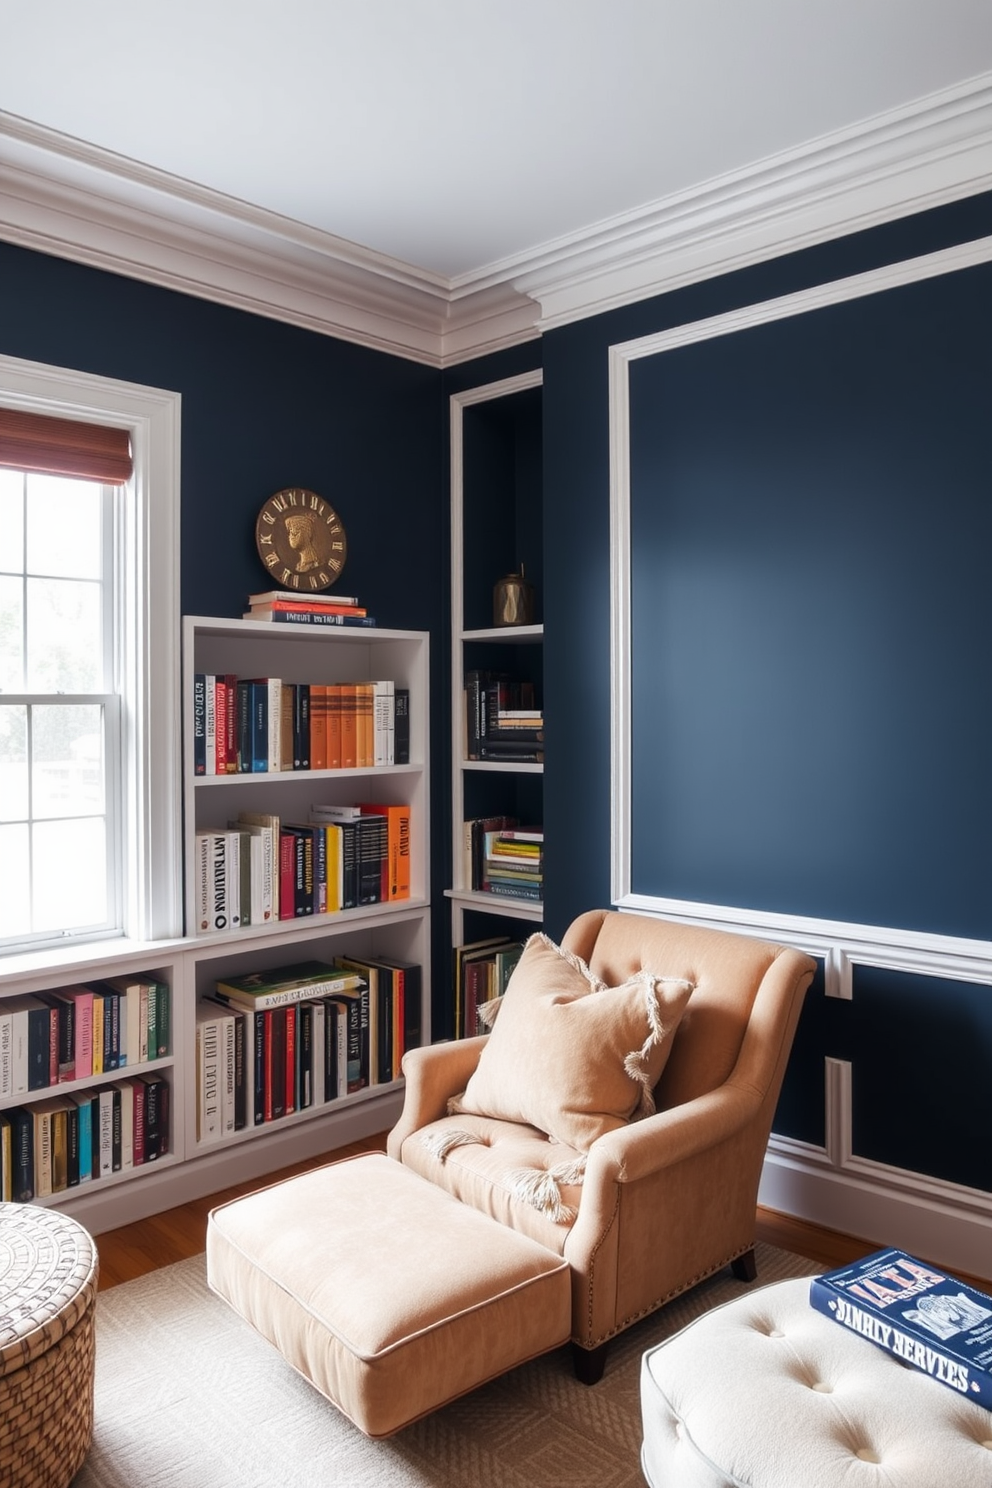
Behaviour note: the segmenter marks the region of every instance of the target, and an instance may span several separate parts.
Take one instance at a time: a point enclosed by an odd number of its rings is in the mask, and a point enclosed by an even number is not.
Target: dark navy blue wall
[[[988,939],[992,936],[992,692],[978,684],[992,628],[989,396],[992,391],[992,265],[985,264],[644,358],[630,365],[633,741],[632,888],[646,894]]]
[[[289,484],[311,487],[332,503],[345,524],[350,552],[339,588],[358,595],[381,624],[436,630],[444,612],[446,505],[442,489],[443,421],[440,372],[414,363],[254,315],[0,243],[0,353],[178,391],[182,396],[182,514],[181,591],[183,612],[240,617],[248,593],[271,587],[254,547],[254,519],[266,497]]]
[[[272,587],[254,549],[254,520],[266,497],[289,484],[310,487],[333,503],[348,535],[348,559],[338,588],[358,595],[381,625],[430,630],[432,640],[431,738],[447,740],[447,497],[444,477],[445,419],[441,372],[418,364],[254,315],[0,243],[0,353],[176,391],[182,395],[181,605],[184,613],[241,617],[248,593]],[[450,790],[442,758],[432,776],[432,840],[447,841],[442,823]],[[448,878],[443,856],[433,862],[433,892],[436,903]]]
[[[842,670],[807,678],[782,615],[805,611],[806,643],[818,617],[844,629],[844,604],[821,560],[838,541],[829,502],[795,505],[796,469],[816,472],[824,429],[805,418],[787,430],[788,460],[754,465],[749,416],[767,436],[771,407],[788,389],[779,348],[759,335],[715,361],[696,348],[654,360],[632,382],[640,445],[632,451],[642,495],[678,469],[681,505],[659,511],[648,498],[633,514],[645,523],[635,550],[634,666],[656,666],[658,626],[651,585],[673,573],[651,569],[651,540],[665,549],[676,531],[710,539],[699,563],[721,569],[726,596],[739,597],[758,549],[786,582],[789,604],[751,608],[751,645],[735,647],[723,677],[733,689],[734,718],[697,697],[669,653],[666,699],[684,707],[681,765],[688,767],[693,725],[708,728],[698,759],[720,782],[709,799],[696,772],[690,812],[663,794],[665,716],[657,695],[642,716],[634,803],[635,889],[713,902],[986,937],[992,932],[990,709],[986,678],[991,616],[986,581],[990,534],[989,421],[989,272],[954,274],[955,283],[908,306],[924,330],[926,388],[915,385],[916,349],[897,312],[889,328],[912,354],[893,399],[871,379],[879,302],[850,304],[839,315],[824,384],[870,435],[872,402],[883,398],[887,445],[927,446],[926,467],[905,501],[890,490],[885,511],[859,514],[860,470],[837,516],[864,574],[856,623]],[[550,331],[544,338],[546,834],[546,925],[555,936],[583,909],[610,903],[610,781],[609,346],[992,234],[992,196],[986,194]],[[992,1059],[989,993],[946,979],[911,979],[889,971],[859,980],[850,1003],[824,999],[821,972],[805,1008],[775,1126],[785,1134],[822,1145],[825,1055],[854,1062],[856,1151],[958,1181],[987,1184],[979,1078],[962,1091],[950,1059],[927,1067],[930,1099],[920,1104],[933,1124],[924,1157],[916,1150],[921,1127],[899,1122],[899,1070],[911,1049],[923,1061],[934,1019],[973,1040],[969,1058],[987,1075]],[[722,451],[710,437],[713,409],[732,412],[735,373],[742,406],[728,454],[747,454],[763,513],[756,527],[719,497]],[[749,814],[750,770],[768,773],[758,744],[750,743],[739,771],[739,731],[760,740],[769,708],[786,748],[775,747],[779,819],[770,835]],[[718,585],[711,572],[697,594],[685,583],[672,619],[689,650],[705,655]],[[901,597],[894,627],[878,579],[877,565],[893,550],[910,593]],[[876,1043],[883,1000],[906,1013],[900,1050]],[[806,857],[800,886],[779,864],[787,817]],[[835,835],[820,855],[830,804],[843,799],[849,852]],[[865,801],[865,779],[889,771],[884,802]],[[655,440],[651,413],[663,402],[676,412]],[[827,801],[809,759],[830,762]],[[870,872],[859,872],[857,854],[869,829]],[[837,686],[847,727],[827,716]],[[672,456],[665,434],[687,430]],[[727,817],[734,812],[739,831],[728,843]],[[857,825],[858,800],[874,820]],[[679,839],[665,838],[674,814]],[[733,364],[747,350],[747,369]]]

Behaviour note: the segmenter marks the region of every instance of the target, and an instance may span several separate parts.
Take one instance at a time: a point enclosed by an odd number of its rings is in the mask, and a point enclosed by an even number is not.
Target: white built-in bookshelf
[[[525,821],[542,821],[544,763],[468,759],[466,750],[465,677],[470,670],[506,671],[540,684],[544,626],[539,622],[516,626],[493,625],[493,588],[506,573],[518,572],[521,562],[537,593],[537,617],[541,614],[540,408],[542,373],[534,371],[454,394],[450,401],[451,487],[451,717],[452,879],[447,894],[451,901],[452,943],[458,947],[479,926],[474,914],[524,922],[519,931],[524,936],[543,919],[543,904],[522,898],[502,897],[472,888],[464,841],[465,821],[499,812]]]
[[[317,1106],[203,1143],[196,1136],[196,1006],[218,980],[306,960],[330,960],[337,956],[402,959],[422,967],[422,1042],[430,1040],[429,761],[428,714],[429,640],[427,633],[356,627],[321,627],[191,616],[183,621],[183,836],[185,867],[193,863],[196,832],[231,821],[242,811],[270,813],[284,819],[307,820],[312,803],[343,805],[358,801],[410,806],[411,889],[409,898],[207,934],[179,933],[174,939],[142,944],[126,941],[0,958],[0,1011],[12,999],[123,975],[148,975],[168,986],[171,996],[171,1045],[166,1057],[77,1081],[0,1097],[0,1113],[138,1074],[162,1072],[169,1084],[168,1152],[157,1159],[33,1201],[57,1206],[99,1232],[387,1129],[400,1114],[402,1082],[375,1084]],[[302,683],[389,680],[410,691],[410,763],[348,769],[197,775],[194,768],[193,679],[197,673],[255,678],[269,676]],[[195,928],[193,883],[186,871],[186,925]]]

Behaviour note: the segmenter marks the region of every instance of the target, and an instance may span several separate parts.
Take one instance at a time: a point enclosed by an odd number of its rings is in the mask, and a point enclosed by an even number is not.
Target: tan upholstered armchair
[[[410,1051],[403,1062],[407,1083],[404,1110],[387,1143],[391,1156],[504,1224],[527,1233],[569,1260],[572,1276],[572,1334],[579,1377],[592,1384],[602,1373],[608,1339],[676,1295],[729,1264],[742,1279],[753,1279],[756,1199],[764,1152],[805,991],[816,968],[812,959],[796,951],[745,936],[678,924],[655,917],[597,910],[576,918],[563,939],[561,950],[581,959],[607,989],[638,979],[685,979],[693,985],[668,1042],[667,1061],[653,1094],[655,1113],[619,1122],[578,1149],[544,1127],[473,1112],[457,1099],[472,1077],[486,1042],[486,1036]],[[550,1071],[555,1055],[537,1036],[523,1066]]]

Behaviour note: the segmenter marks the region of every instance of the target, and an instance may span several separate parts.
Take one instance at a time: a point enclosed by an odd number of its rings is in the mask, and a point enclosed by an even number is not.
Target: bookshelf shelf
[[[531,684],[540,707],[544,628],[540,612],[542,560],[541,475],[541,373],[536,371],[454,394],[450,401],[451,463],[451,793],[452,803],[451,880],[446,895],[450,905],[452,947],[457,948],[471,938],[505,934],[518,938],[524,922],[531,928],[541,925],[544,910],[540,902],[476,890],[465,823],[503,816],[512,817],[525,825],[539,825],[543,819],[543,761],[467,758],[466,674],[484,670]],[[493,588],[505,574],[521,571],[534,584],[537,603],[534,623],[521,626],[493,626]],[[462,990],[452,986],[451,1032],[457,1032],[462,1024],[454,1009]]]

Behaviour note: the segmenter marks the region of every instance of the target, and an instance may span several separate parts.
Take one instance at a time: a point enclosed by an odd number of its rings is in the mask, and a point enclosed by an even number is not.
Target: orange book
[[[342,764],[341,735],[342,705],[342,695],[343,689],[341,683],[327,686],[327,737],[326,748],[327,760],[326,769],[340,769]]]
[[[361,682],[356,684],[357,703],[357,738],[356,751],[357,763],[360,768],[371,768],[374,764],[374,684],[370,682]]]
[[[310,683],[310,770],[322,770],[327,768],[327,721],[328,689],[326,685]]]
[[[353,683],[341,684],[341,768],[355,768],[358,762],[357,685]]]
[[[382,902],[409,898],[411,893],[410,810],[409,805],[389,805],[378,803],[361,803],[360,808],[363,815],[373,814],[384,815],[387,819],[387,854],[383,869]]]

